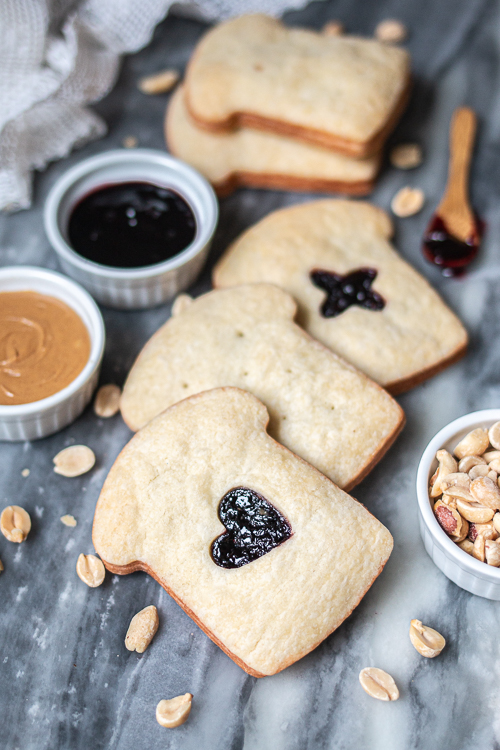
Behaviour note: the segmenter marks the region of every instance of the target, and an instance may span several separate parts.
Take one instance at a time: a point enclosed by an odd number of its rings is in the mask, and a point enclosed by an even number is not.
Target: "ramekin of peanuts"
[[[430,441],[421,459],[417,475],[417,491],[420,531],[426,550],[436,565],[448,578],[467,591],[494,600],[500,599],[500,409],[490,409],[465,415],[447,425]]]

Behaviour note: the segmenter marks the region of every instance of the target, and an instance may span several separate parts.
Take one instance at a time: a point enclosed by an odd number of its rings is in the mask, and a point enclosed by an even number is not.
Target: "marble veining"
[[[396,547],[383,573],[350,618],[314,652],[279,675],[259,680],[247,676],[214,645],[154,581],[140,572],[124,578],[108,574],[100,589],[87,589],[74,574],[77,554],[92,551],[91,528],[94,506],[108,469],[131,434],[119,417],[98,420],[89,408],[78,421],[59,434],[38,442],[0,445],[0,502],[21,504],[31,513],[33,528],[28,541],[16,547],[0,537],[0,557],[6,567],[0,578],[0,748],[7,750],[148,750],[161,747],[176,750],[406,750],[500,748],[500,604],[469,595],[444,578],[426,554],[418,533],[415,484],[416,466],[426,443],[440,427],[463,413],[500,404],[500,265],[500,142],[499,0],[436,0],[416,3],[409,0],[325,0],[288,15],[286,20],[319,28],[329,19],[340,19],[350,31],[369,35],[378,21],[393,16],[408,24],[415,77],[411,105],[391,141],[418,140],[426,152],[423,166],[409,173],[385,168],[372,199],[386,209],[395,191],[405,184],[422,187],[428,199],[422,213],[396,222],[395,242],[401,253],[436,286],[464,321],[471,335],[470,353],[461,363],[399,399],[407,415],[407,425],[399,440],[370,476],[353,492],[393,533]],[[126,135],[136,135],[141,146],[163,148],[162,123],[167,96],[145,97],[135,89],[138,77],[166,67],[183,68],[204,25],[172,15],[158,28],[151,46],[125,61],[117,87],[97,108],[109,124],[109,136],[54,164],[35,180],[35,203],[31,210],[0,218],[0,265],[19,263],[58,267],[42,228],[43,199],[60,172],[83,157],[120,145]],[[487,223],[487,233],[477,260],[462,280],[446,280],[420,254],[420,236],[443,190],[447,167],[448,124],[454,107],[467,103],[478,112],[480,126],[472,176],[472,201]],[[149,311],[129,313],[103,309],[108,338],[101,382],[122,382],[143,343],[169,315],[169,305]],[[239,232],[275,208],[310,199],[310,195],[243,190],[221,202],[221,219],[207,268],[191,291],[195,295],[209,289],[210,269],[227,245]],[[129,619],[142,607],[155,603],[160,613],[160,629],[146,654],[128,653],[123,642]],[[88,443],[97,455],[97,467],[87,476],[69,480],[52,473],[52,458],[64,445]],[[395,677],[402,697],[392,705],[369,699],[358,685],[358,671],[369,665],[383,667]],[[414,616],[441,631],[448,641],[445,651],[435,660],[425,660],[412,648],[408,636],[409,622]],[[188,691],[195,695],[189,723],[175,730],[161,729],[154,718],[157,701]],[[58,518],[68,512],[78,518],[77,528],[66,528]]]

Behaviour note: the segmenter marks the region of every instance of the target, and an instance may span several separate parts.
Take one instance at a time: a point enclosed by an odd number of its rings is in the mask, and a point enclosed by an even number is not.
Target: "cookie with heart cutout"
[[[298,304],[297,322],[312,336],[394,394],[410,389],[458,360],[466,351],[468,337],[463,325],[424,278],[398,255],[389,241],[392,234],[392,222],[383,210],[366,202],[335,199],[325,199],[293,206],[275,211],[246,231],[230,246],[214,270],[213,281],[216,288],[226,288],[245,283],[272,283],[282,288],[294,297]]]
[[[394,546],[390,532],[364,508],[310,465],[270,438],[265,431],[269,416],[265,407],[254,395],[236,388],[220,388],[190,397],[170,407],[138,432],[120,453],[106,479],[96,507],[93,529],[93,544],[108,570],[120,575],[143,570],[155,578],[218,646],[246,671],[255,676],[275,674],[311,651],[351,613],[383,568]],[[220,565],[220,557],[232,564]]]
[[[265,404],[271,416],[269,431],[271,436],[316,467],[342,488],[350,489],[364,477],[386,452],[403,427],[404,415],[399,405],[375,383],[314,340],[293,322],[296,306],[294,300],[282,290],[267,283],[210,292],[194,300],[183,295],[173,306],[173,316],[153,336],[143,349],[127,378],[121,400],[122,415],[128,425],[136,431],[170,405],[190,395],[221,386],[236,386],[250,391]]]

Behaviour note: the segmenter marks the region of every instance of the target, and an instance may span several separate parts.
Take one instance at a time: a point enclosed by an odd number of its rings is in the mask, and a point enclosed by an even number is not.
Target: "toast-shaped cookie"
[[[155,578],[218,646],[252,676],[275,674],[311,651],[351,613],[381,571],[392,550],[392,538],[388,530],[363,507],[315,469],[270,438],[264,431],[269,417],[263,404],[249,393],[232,387],[200,393],[172,406],[136,434],[119,455],[104,484],[96,508],[93,529],[93,542],[107,569],[120,575],[143,569]]]
[[[215,26],[200,41],[188,65],[186,77],[186,100],[189,111],[199,126],[217,130],[246,126],[270,131],[297,138],[359,158],[367,157],[379,151],[403,110],[406,103],[409,86],[409,55],[403,49],[374,40],[345,36],[331,36],[304,29],[286,27],[279,21],[261,14],[241,16]]]
[[[132,429],[137,430],[166,408],[192,394],[222,386],[235,386],[250,391],[265,404],[271,416],[269,432],[272,437],[320,470],[342,488],[350,489],[363,478],[384,454],[404,426],[404,414],[399,405],[377,385],[309,336],[293,322],[297,304],[289,295],[272,285],[257,284],[210,292],[192,301],[184,296],[174,305],[173,316],[153,336],[141,352],[126,381],[121,401],[122,416]]]
[[[298,301],[298,322],[314,337],[394,394],[405,391],[430,377],[457,360],[465,353],[468,335],[460,322],[423,277],[400,257],[388,241],[393,231],[391,221],[384,211],[368,203],[334,199],[305,203],[273,212],[241,235],[228,250],[215,269],[213,278],[215,287],[228,287],[246,283],[268,282],[281,287]]]
[[[327,149],[278,134],[245,128],[226,133],[212,133],[197,127],[187,111],[185,104],[183,87],[179,87],[171,98],[167,112],[165,126],[166,142],[171,153],[190,164],[203,174],[211,182],[219,196],[227,195],[239,186],[298,191],[338,193],[349,195],[366,195],[372,192],[380,164],[380,154],[361,160],[340,154]]]

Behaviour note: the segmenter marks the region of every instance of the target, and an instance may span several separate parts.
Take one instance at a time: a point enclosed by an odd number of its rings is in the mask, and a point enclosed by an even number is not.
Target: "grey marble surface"
[[[387,456],[354,493],[393,533],[396,546],[384,572],[348,620],[314,652],[279,675],[259,680],[249,677],[224,655],[151,578],[139,573],[120,578],[109,574],[101,588],[90,590],[76,578],[75,563],[79,552],[92,552],[91,525],[95,504],[106,473],[130,434],[120,418],[98,420],[90,409],[65,431],[39,442],[0,445],[0,502],[25,506],[34,523],[28,542],[17,546],[0,537],[0,557],[6,567],[0,578],[0,748],[24,750],[150,750],[154,748],[244,750],[362,750],[500,748],[500,604],[472,596],[448,581],[427,557],[418,533],[414,483],[418,460],[428,440],[444,424],[463,413],[500,404],[500,295],[499,290],[500,198],[500,5],[488,0],[393,0],[330,0],[286,16],[288,21],[319,27],[328,19],[340,18],[350,31],[369,34],[381,18],[400,17],[409,27],[415,82],[411,105],[391,141],[418,140],[425,149],[425,164],[409,174],[385,168],[372,200],[386,209],[394,192],[405,183],[424,188],[427,198],[425,209],[415,217],[396,221],[396,244],[401,253],[436,286],[465,323],[472,337],[469,353],[461,363],[399,399],[407,415],[407,427]],[[125,61],[117,88],[97,108],[109,123],[109,135],[36,176],[33,209],[0,219],[0,265],[19,263],[58,267],[42,228],[42,203],[50,186],[62,171],[82,158],[120,144],[124,136],[135,135],[142,146],[163,148],[162,121],[167,96],[145,97],[134,86],[139,76],[169,66],[183,68],[204,25],[171,16],[159,27],[150,47]],[[446,178],[448,125],[453,109],[464,102],[477,110],[481,122],[472,176],[472,201],[487,223],[487,233],[478,260],[462,280],[446,280],[420,257],[419,240]],[[108,337],[101,381],[121,383],[146,338],[170,315],[168,305],[148,312],[103,311]],[[206,272],[192,290],[195,295],[209,288],[209,271],[219,254],[240,231],[275,208],[311,198],[305,195],[245,190],[222,201],[220,223]],[[123,641],[130,616],[152,602],[158,606],[162,625],[151,647],[143,656],[126,651]],[[70,481],[52,473],[52,458],[64,445],[87,443],[97,454],[97,466],[90,474]],[[402,692],[398,703],[386,704],[368,698],[358,684],[358,672],[369,664],[384,668],[394,676]],[[154,718],[157,701],[189,690],[195,697],[190,722],[176,730],[161,729]],[[417,617],[443,632],[449,643],[436,660],[425,660],[411,647],[407,633],[410,619]],[[76,529],[65,528],[58,518],[70,512],[79,520]]]

